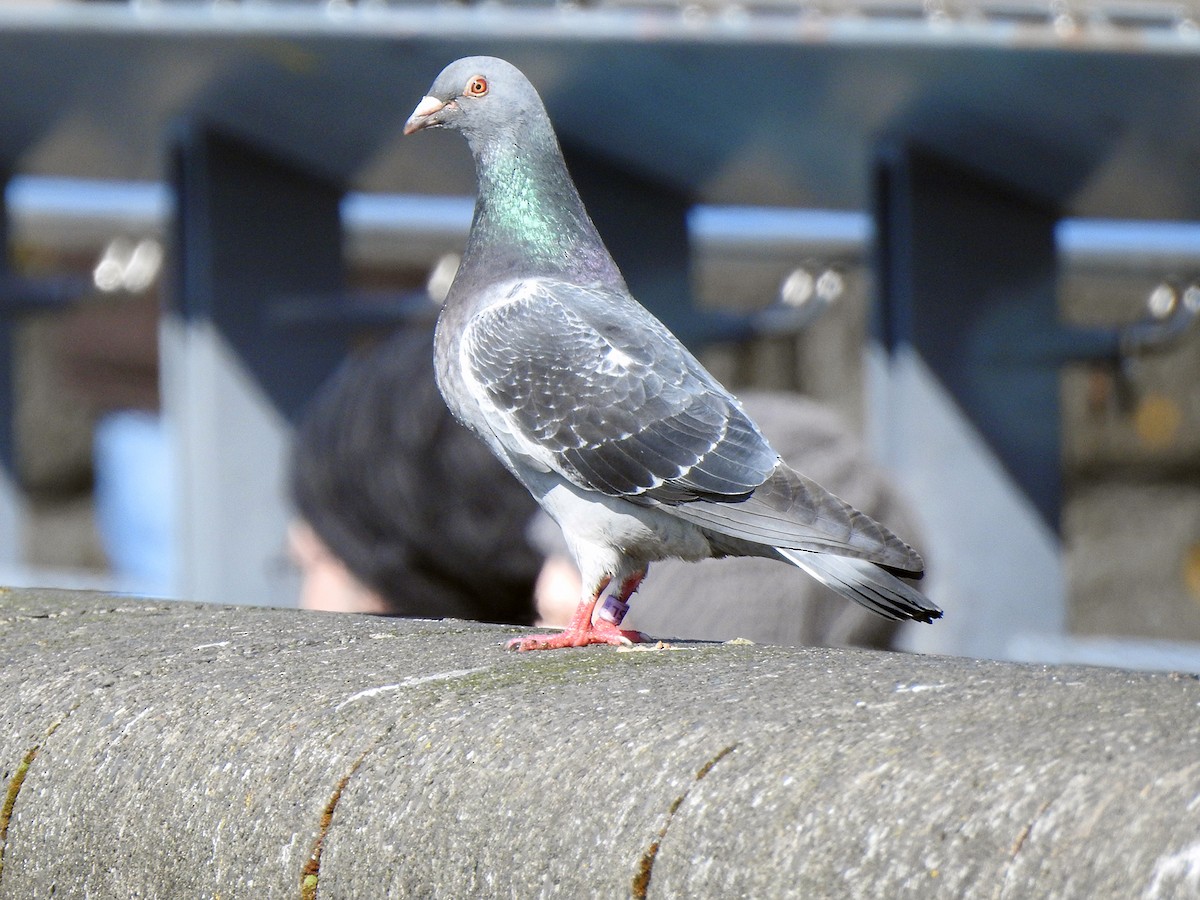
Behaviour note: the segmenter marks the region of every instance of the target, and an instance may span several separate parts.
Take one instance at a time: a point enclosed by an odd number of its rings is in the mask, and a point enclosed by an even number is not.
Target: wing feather
[[[918,553],[884,526],[815,483],[781,463],[769,479],[745,501],[733,503],[692,502],[674,509],[675,514],[705,528],[742,540],[782,549],[833,553],[857,558],[914,576],[922,572],[924,564]]]
[[[471,320],[463,335],[462,355],[467,378],[504,421],[499,431],[548,455],[561,474],[583,487],[644,502],[676,503],[698,498],[718,500],[745,497],[767,478],[779,458],[735,401],[661,324],[623,293],[536,279],[514,285],[503,301],[484,309]]]

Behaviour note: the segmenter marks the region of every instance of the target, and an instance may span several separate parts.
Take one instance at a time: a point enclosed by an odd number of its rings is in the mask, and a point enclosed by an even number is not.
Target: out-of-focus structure
[[[1183,2],[817,2],[331,3],[60,3],[0,6],[0,170],[9,178],[0,349],[0,445],[9,479],[0,503],[5,561],[21,563],[24,498],[14,482],[13,337],[29,311],[57,308],[90,290],[140,292],[166,246],[160,352],[162,403],[174,451],[176,594],[194,599],[278,603],[288,598],[277,564],[286,517],[281,474],[292,420],[361,330],[432,310],[419,281],[442,254],[458,249],[469,221],[473,174],[459,141],[400,141],[402,120],[446,61],[475,52],[505,56],[526,71],[545,98],[589,207],[638,295],[733,384],[799,388],[839,407],[863,428],[922,516],[943,623],[911,634],[914,648],[994,657],[1099,658],[1110,651],[1092,636],[1120,637],[1117,650],[1200,667],[1181,642],[1200,634],[1200,281],[1200,11]],[[94,288],[79,287],[41,249],[58,241],[99,254]]]

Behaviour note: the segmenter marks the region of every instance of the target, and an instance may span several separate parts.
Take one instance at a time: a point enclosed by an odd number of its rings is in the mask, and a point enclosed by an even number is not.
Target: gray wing
[[[513,283],[505,296],[472,318],[464,334],[461,352],[465,375],[482,400],[504,419],[504,431],[533,447],[563,475],[582,487],[640,502],[675,504],[697,499],[729,501],[744,498],[765,481],[778,464],[778,456],[733,399],[662,325],[624,293],[536,279]]]
[[[705,528],[733,538],[767,545],[778,549],[817,552],[826,551],[871,562],[913,576],[919,575],[924,567],[921,557],[914,549],[881,524],[820,486],[781,463],[761,487],[743,502],[719,504],[701,500],[676,508],[677,515]]]

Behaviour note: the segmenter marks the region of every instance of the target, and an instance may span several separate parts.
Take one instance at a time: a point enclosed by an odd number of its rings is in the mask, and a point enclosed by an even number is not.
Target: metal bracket
[[[1147,314],[1143,318],[1120,329],[1117,336],[1118,352],[1121,361],[1126,364],[1136,357],[1167,351],[1176,346],[1200,320],[1200,287],[1194,281],[1182,289],[1170,283],[1159,285],[1147,299]]]

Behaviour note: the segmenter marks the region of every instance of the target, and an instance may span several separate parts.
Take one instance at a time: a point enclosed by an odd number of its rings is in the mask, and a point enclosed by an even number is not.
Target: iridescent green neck
[[[564,251],[563,209],[550,198],[546,196],[548,185],[536,183],[529,165],[513,153],[493,160],[485,176],[491,190],[480,190],[486,201],[486,212],[493,228],[504,232],[508,239],[524,245],[530,252],[539,257],[552,257]]]
[[[486,267],[491,278],[530,275],[567,275],[586,278],[601,278],[614,268],[574,188],[556,143],[533,140],[520,149],[509,143],[484,148],[476,160],[480,189],[464,261]]]

